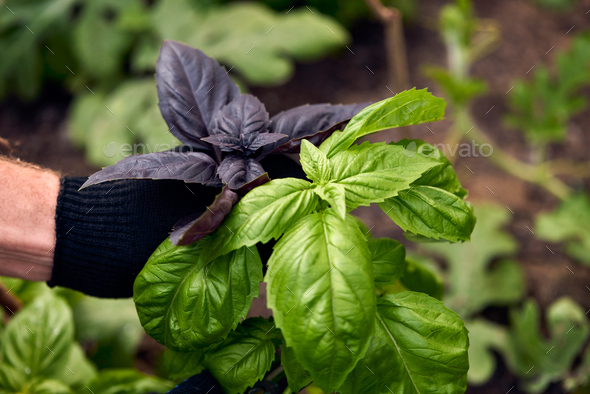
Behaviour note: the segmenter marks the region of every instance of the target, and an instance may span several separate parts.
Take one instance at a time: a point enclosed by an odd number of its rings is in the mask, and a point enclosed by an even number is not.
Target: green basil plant
[[[403,244],[389,238],[371,239],[350,212],[356,208],[375,203],[412,238],[455,242],[468,241],[477,220],[451,165],[440,151],[420,140],[354,144],[359,138],[386,129],[443,119],[446,103],[425,90],[411,89],[364,108],[317,146],[305,139],[300,140],[300,162],[309,180],[289,178],[271,180],[246,193],[215,230],[193,244],[176,246],[168,239],[157,248],[134,283],[134,299],[141,323],[148,334],[168,348],[165,359],[174,366],[179,380],[208,368],[227,393],[243,393],[280,361],[290,389],[295,393],[312,382],[326,392],[351,393],[463,393],[466,388],[468,337],[462,320],[438,300],[423,293],[406,290],[400,283],[406,264]],[[258,296],[261,280],[266,283],[268,307],[274,312],[271,319],[245,318],[254,297]],[[256,246],[277,239],[265,271]]]

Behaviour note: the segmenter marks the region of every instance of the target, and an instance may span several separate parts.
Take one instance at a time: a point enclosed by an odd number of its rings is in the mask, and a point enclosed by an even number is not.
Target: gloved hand
[[[131,297],[134,280],[154,250],[167,238],[175,223],[181,218],[190,214],[202,213],[214,199],[221,189],[173,180],[124,180],[107,182],[78,190],[87,178],[65,176],[62,180],[56,208],[56,241],[52,277],[48,284],[52,286],[62,286],[71,288],[92,296],[112,298]],[[283,155],[271,155],[261,161],[262,165],[267,168],[271,179],[289,177],[305,178],[305,173],[295,161]],[[270,254],[270,246],[260,251],[264,262]]]

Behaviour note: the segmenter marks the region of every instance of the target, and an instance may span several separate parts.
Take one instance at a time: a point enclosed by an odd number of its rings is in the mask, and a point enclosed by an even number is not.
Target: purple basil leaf
[[[276,115],[271,118],[270,132],[284,134],[288,136],[271,145],[266,145],[259,159],[265,156],[280,146],[286,143],[291,139],[301,139],[321,132],[326,131],[336,124],[349,120],[370,103],[363,103],[361,104],[339,105],[323,104],[305,105],[293,108],[282,112]]]
[[[218,174],[224,184],[226,184],[233,190],[238,189],[262,175],[265,172],[262,166],[254,159],[248,158],[238,155],[227,155],[218,167]]]
[[[281,145],[272,151],[271,154],[282,153],[297,153],[300,151],[301,141],[305,139],[312,143],[313,145],[318,146],[325,140],[335,131],[339,130],[343,130],[346,126],[350,120],[345,120],[334,125],[328,129],[317,133],[310,136],[306,136],[299,138],[292,139]]]
[[[253,134],[242,135],[242,140],[237,138],[225,135],[216,135],[204,138],[202,140],[219,147],[224,152],[230,152],[239,151],[249,155],[254,154],[256,150],[265,145],[270,144],[284,137],[282,134],[266,133],[260,134],[255,133]]]
[[[269,133],[262,133],[260,134],[250,135],[244,136],[244,144],[249,150],[253,152],[263,146],[274,143],[283,138],[287,136],[283,134]]]
[[[194,214],[183,218],[176,223],[170,237],[171,240],[174,245],[188,245],[203,238],[216,229],[223,221],[226,216],[239,199],[238,195],[225,186],[220,194],[216,196],[214,202],[201,214]]]
[[[181,141],[194,147],[210,150],[211,146],[200,139],[212,134],[214,116],[225,105],[240,95],[239,89],[231,80],[224,69],[215,61],[199,50],[174,41],[163,41],[156,67],[156,77],[159,105],[163,117],[172,133]]]
[[[241,196],[243,196],[253,189],[254,188],[264,184],[270,181],[270,178],[266,172],[261,175],[255,179],[243,185],[243,186],[236,190],[236,193]]]
[[[81,188],[111,180],[124,179],[171,179],[182,180],[189,183],[208,183],[215,180],[217,164],[213,158],[206,154],[201,152],[182,152],[166,151],[130,156],[123,159],[111,166],[105,168],[90,176],[88,180],[83,184]]]
[[[227,104],[215,115],[215,126],[212,133],[216,135],[223,134],[235,137],[248,134],[266,132],[270,123],[269,116],[264,106],[257,98],[249,94],[243,94]]]
[[[203,138],[202,140],[207,142],[213,145],[219,146],[223,152],[231,152],[236,150],[240,150],[242,147],[240,139],[238,138],[226,135],[215,135]]]

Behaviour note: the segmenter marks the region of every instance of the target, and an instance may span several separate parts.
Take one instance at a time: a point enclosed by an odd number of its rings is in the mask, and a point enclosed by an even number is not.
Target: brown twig
[[[4,149],[6,152],[6,154],[10,153],[12,149],[11,145],[10,145],[9,141],[1,137],[0,138],[0,154]]]
[[[22,304],[20,300],[12,294],[10,294],[10,290],[5,287],[4,284],[0,283],[0,305],[2,305],[7,312],[5,316],[5,321],[22,308]]]
[[[550,161],[546,161],[543,165],[548,171],[555,175],[564,175],[571,176],[579,178],[590,178],[590,162],[574,162],[570,160],[566,159],[555,159]]]
[[[545,166],[535,166],[521,161],[503,151],[499,146],[489,139],[487,135],[476,126],[475,122],[466,108],[458,115],[462,117],[460,124],[469,124],[474,125],[470,133],[470,137],[480,145],[487,144],[492,145],[494,149],[493,153],[489,158],[495,165],[507,173],[524,181],[535,184],[543,188],[561,200],[565,199],[572,194],[573,190],[566,184],[556,177],[555,174],[550,173]],[[454,128],[456,133],[458,128]],[[451,128],[450,132],[454,132]]]
[[[366,2],[373,12],[380,20],[384,27],[386,48],[388,67],[388,82],[393,88],[397,92],[411,88],[410,87],[408,68],[401,12],[397,8],[385,7],[380,0],[366,0]]]
[[[385,37],[385,43],[388,69],[387,86],[388,90],[396,93],[411,88],[410,84],[403,28],[402,14],[398,9],[384,6],[380,0],[365,0],[368,5],[383,25]],[[410,138],[412,133],[412,126],[407,126],[398,129],[394,132],[390,130],[379,132],[385,141],[395,141],[404,138]],[[390,85],[392,89],[389,89]]]

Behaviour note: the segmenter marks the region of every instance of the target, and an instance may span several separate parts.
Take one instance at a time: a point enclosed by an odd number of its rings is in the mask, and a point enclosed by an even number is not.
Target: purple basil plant
[[[170,238],[175,245],[186,245],[204,237],[219,226],[239,198],[253,188],[271,180],[259,161],[268,155],[299,152],[301,140],[305,139],[319,146],[333,131],[342,129],[351,118],[368,104],[341,105],[321,104],[299,106],[280,113],[270,118],[263,103],[250,94],[242,94],[223,67],[199,50],[175,41],[163,41],[156,67],[156,80],[160,111],[172,134],[191,149],[150,153],[128,157],[90,176],[81,188],[107,181],[121,179],[172,179],[224,188],[204,214],[197,214],[183,218],[175,226]]]

